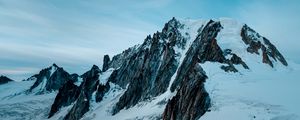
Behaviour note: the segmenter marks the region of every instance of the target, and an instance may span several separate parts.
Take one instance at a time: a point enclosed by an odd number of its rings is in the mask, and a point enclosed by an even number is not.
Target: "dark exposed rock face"
[[[201,33],[196,38],[187,52],[187,54],[178,70],[177,75],[171,87],[171,91],[173,92],[177,88],[178,88],[185,75],[188,74],[190,68],[191,69],[195,63],[196,62],[215,61],[224,61],[225,58],[223,57],[222,52],[214,42],[215,38],[222,27],[220,23],[219,22],[215,22],[211,20],[207,24],[203,29]],[[207,53],[207,51],[213,51],[212,55],[213,54],[214,54],[219,57],[207,55],[212,53]]]
[[[157,76],[154,82],[153,90],[149,92],[154,96],[156,96],[166,91],[168,87],[170,80],[173,74],[175,74],[177,68],[179,64],[177,60],[175,58],[176,55],[173,49],[168,47],[164,53],[163,56],[163,60],[164,60],[161,64],[160,68],[157,73]]]
[[[251,53],[254,53],[259,54],[261,50],[262,56],[262,62],[268,64],[272,67],[273,67],[273,63],[270,58],[271,58],[276,61],[279,60],[282,64],[286,66],[288,65],[285,59],[272,43],[270,43],[270,41],[264,37],[261,36],[256,32],[252,29],[246,25],[245,25],[242,27],[241,34],[242,39],[246,45],[248,45],[247,51]]]
[[[87,98],[88,98],[89,101],[91,97],[93,92],[96,91],[97,87],[99,83],[99,77],[101,70],[97,67],[99,66],[93,65],[92,69],[89,71],[85,73],[81,76],[83,78],[83,82],[80,87],[81,87],[81,90],[85,93]]]
[[[238,72],[238,71],[234,66],[233,64],[228,64],[230,65],[222,65],[220,68],[226,72]]]
[[[79,75],[75,73],[73,74],[71,74],[69,78],[70,78],[70,79],[73,83],[78,81]]]
[[[102,70],[104,73],[107,69],[108,71],[110,60],[109,55],[105,55],[103,59],[103,65]]]
[[[222,27],[219,22],[215,22],[211,20],[207,24],[199,34],[196,39],[188,50],[187,55],[184,60],[178,71],[177,75],[172,85],[171,90],[172,91],[178,90],[177,94],[169,101],[167,105],[163,114],[163,120],[192,120],[200,118],[208,109],[210,105],[210,100],[209,96],[204,87],[204,84],[206,77],[205,73],[199,65],[198,63],[208,61],[213,61],[224,62],[225,60],[223,53],[216,43],[215,38]],[[208,55],[208,51],[214,56]]]
[[[76,75],[76,74],[71,75],[67,72],[61,67],[59,67],[55,64],[54,63],[51,67],[44,69],[39,72],[39,74],[34,75],[30,78],[28,79],[36,79],[36,82],[30,87],[29,92],[33,92],[31,91],[40,85],[43,87],[44,88],[38,88],[42,90],[39,91],[39,93],[43,93],[44,92],[49,91],[49,92],[57,90],[63,86],[66,82],[70,80],[74,82],[75,81],[77,80]],[[46,86],[42,86],[43,84]]]
[[[58,93],[53,104],[52,104],[50,112],[48,118],[52,117],[61,107],[67,106],[71,104],[76,101],[79,96],[80,92],[80,91],[79,87],[73,84],[73,82],[69,81],[60,88]]]
[[[113,110],[113,114],[115,114],[124,108],[128,108],[136,104],[140,101],[145,100],[150,98],[161,94],[166,91],[169,83],[172,76],[175,72],[177,68],[179,63],[175,58],[177,55],[174,50],[175,46],[182,49],[186,45],[186,40],[180,33],[178,29],[183,26],[174,18],[168,22],[163,29],[162,32],[158,32],[154,34],[152,38],[149,36],[147,37],[142,45],[137,48],[137,52],[135,52],[130,56],[126,62],[124,62],[118,70],[114,71],[109,79],[109,81],[117,84],[124,88],[129,84],[127,91],[120,97],[119,102],[115,106]]]
[[[217,36],[213,36],[213,38],[210,38],[205,41],[202,42],[205,44],[200,44],[203,46],[201,46],[204,51],[200,55],[200,62],[203,63],[207,61],[216,62],[224,63],[223,62],[225,61],[225,57],[223,56],[223,52],[219,46],[218,47],[217,40],[214,38]],[[207,33],[201,33],[204,34],[209,34]],[[218,32],[219,32],[219,30],[215,31]],[[218,27],[220,27],[219,25]]]
[[[66,116],[65,116],[64,120],[79,120],[85,113],[89,111],[89,107],[90,103],[88,97],[84,92],[85,91],[81,91],[81,92],[78,99],[77,100],[77,101]]]
[[[222,50],[219,46],[216,39],[216,36],[213,36],[213,38],[206,39],[205,41],[202,41],[200,49],[204,51],[201,51],[199,56],[200,60],[200,63],[205,63],[206,61],[223,63],[228,65],[222,65],[221,68],[222,69],[227,72],[238,72],[238,70],[233,66],[236,65],[241,64],[245,69],[249,69],[249,68],[245,62],[238,56],[234,53],[232,53],[230,49],[227,49],[223,51]],[[227,56],[231,54],[231,58],[227,59],[224,57]],[[202,31],[202,34],[208,34],[210,33],[205,33],[205,31]],[[220,24],[218,27],[218,28],[222,28]],[[218,31],[220,30],[216,31],[214,32],[220,32]],[[202,37],[205,38],[206,38],[206,36]]]
[[[203,51],[200,55],[200,63],[205,63],[206,61],[223,63],[227,64],[226,66],[224,65],[221,66],[221,70],[222,69],[227,72],[238,72],[238,70],[233,66],[236,65],[241,64],[245,69],[249,69],[249,68],[243,60],[238,56],[234,53],[233,52],[232,54],[230,49],[225,49],[227,50],[222,51],[218,44],[216,38],[215,40],[216,35],[213,39],[209,39],[202,44],[202,49],[204,49],[204,53]],[[224,57],[228,55],[229,55],[233,56],[229,59],[227,59]]]
[[[57,68],[57,69],[50,77],[46,85],[46,87],[45,85],[47,91],[57,90],[62,87],[62,85],[66,83],[68,80],[72,80],[72,78],[70,74],[63,70],[63,68]]]
[[[90,100],[91,100],[93,96],[92,95],[95,91],[96,93],[96,101],[99,102],[101,101],[104,95],[110,88],[109,84],[103,85],[99,84],[99,78],[101,71],[96,65],[92,65],[94,66],[88,71],[82,75],[80,76],[83,80],[79,87],[75,85],[72,80],[70,80],[59,89],[59,93],[58,93],[52,106],[49,114],[49,118],[51,117],[62,107],[70,105],[74,102],[74,104],[71,109],[65,117],[64,119],[67,120],[78,120],[89,110]],[[76,74],[71,76],[76,77]]]
[[[96,94],[95,98],[96,96],[96,102],[101,102],[106,92],[107,94],[108,90],[109,92],[110,86],[108,81],[105,85],[99,84],[98,87]]]
[[[128,62],[128,59],[132,56],[134,52],[136,52],[138,46],[137,45],[132,47],[131,47],[127,49],[121,53],[114,56],[110,62],[108,63],[109,67],[109,68],[113,68],[116,69],[120,67],[121,67],[121,66],[124,62]]]
[[[52,68],[47,68],[42,70],[38,73],[40,74],[36,74],[34,75],[30,78],[28,79],[35,79],[36,80],[34,84],[33,83],[33,87],[32,85],[29,90],[30,92],[39,85],[43,82],[43,79],[49,79],[50,77],[50,71],[48,71]]]
[[[210,106],[210,100],[209,96],[204,87],[204,83],[206,78],[207,78],[204,72],[200,66],[198,65],[200,64],[195,64],[192,68],[188,70],[190,74],[186,74],[183,79],[180,87],[177,93],[168,103],[163,114],[163,120],[194,120],[198,119],[207,111]]]
[[[233,53],[231,53],[227,54],[233,56],[229,59],[226,59],[224,63],[228,64],[226,65],[228,66],[222,65],[221,68],[222,69],[227,72],[238,72],[238,70],[233,66],[236,65],[241,64],[245,69],[249,69],[249,67],[247,65],[240,57]]]
[[[96,65],[92,65],[94,66],[88,71],[82,75],[80,76],[83,78],[83,82],[80,86],[80,94],[76,102],[64,119],[67,120],[79,120],[88,110],[89,112],[90,103],[91,97],[92,99],[92,94],[96,91],[99,84],[99,77],[101,70]],[[104,91],[99,90],[98,91],[102,92]],[[102,93],[104,94],[106,92]]]
[[[5,76],[2,76],[1,74],[0,79],[0,85],[3,84],[13,81],[13,80]]]
[[[241,64],[244,68],[249,69],[249,68],[246,64],[240,57],[235,54],[232,54],[232,56],[229,62],[233,64]]]

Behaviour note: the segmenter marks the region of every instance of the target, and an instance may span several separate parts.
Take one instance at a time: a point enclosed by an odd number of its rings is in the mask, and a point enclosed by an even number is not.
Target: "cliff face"
[[[193,120],[198,119],[207,111],[210,106],[210,98],[204,87],[204,83],[206,78],[205,74],[201,67],[200,68],[199,64],[195,64],[192,68],[189,69],[189,74],[186,74],[184,77],[180,87],[178,90],[177,94],[170,100],[169,100],[162,116],[163,120]]]
[[[50,112],[48,118],[52,117],[58,110],[59,112],[59,109],[65,106],[71,105],[72,103],[76,101],[79,96],[80,92],[80,88],[71,82],[69,81],[60,88],[58,93],[53,104],[52,104]]]
[[[220,30],[221,26],[219,22],[209,21],[203,29],[201,33],[199,33],[197,37],[189,49],[185,58],[182,64],[179,69],[176,77],[172,85],[171,90],[172,91],[178,90],[177,94],[168,102],[163,115],[163,119],[168,120],[170,119],[175,120],[184,120],[197,119],[207,111],[210,105],[210,100],[209,96],[204,87],[204,83],[206,78],[205,72],[203,71],[201,67],[198,63],[206,61],[218,61],[223,62],[225,58],[223,57],[222,52],[218,46],[214,45],[215,38]],[[207,55],[207,51],[211,51],[209,55]]]
[[[79,77],[83,80],[78,86],[73,83],[74,82],[69,81],[63,85],[64,86],[60,88],[58,93],[53,104],[52,105],[48,118],[51,118],[60,108],[71,105],[73,102],[74,104],[72,108],[65,117],[64,119],[67,120],[78,120],[88,111],[90,106],[90,102],[89,101],[93,98],[92,94],[97,91],[97,89],[97,88],[101,89],[97,92],[102,92],[105,90],[99,88],[103,87],[102,88],[104,87],[99,84],[99,76],[101,72],[101,70],[97,67],[99,66],[94,65],[91,69]],[[102,100],[97,100],[100,101]]]
[[[129,85],[127,91],[123,94],[113,110],[113,114],[115,114],[120,110],[124,108],[128,108],[135,105],[139,102],[161,94],[167,90],[170,80],[172,76],[175,72],[178,66],[179,61],[174,58],[179,55],[176,54],[174,49],[177,48],[182,49],[186,43],[186,38],[183,37],[179,31],[179,28],[183,26],[174,18],[166,24],[162,31],[154,34],[153,37],[148,36],[142,45],[138,47],[137,52],[133,53],[128,59],[130,60],[124,63],[108,81],[113,82],[125,88],[128,83]]]

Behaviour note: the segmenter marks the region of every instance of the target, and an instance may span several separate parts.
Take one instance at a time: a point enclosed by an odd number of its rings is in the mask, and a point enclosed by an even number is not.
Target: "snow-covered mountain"
[[[166,23],[161,32],[157,32],[152,35],[147,36],[142,44],[131,47],[121,53],[113,56],[111,60],[108,55],[104,55],[102,70],[96,64],[88,71],[82,75],[70,74],[61,67],[54,64],[23,82],[10,82],[0,86],[0,118],[7,119],[25,119],[76,120],[80,119],[87,120],[93,119],[118,120],[139,119],[190,120],[201,119],[205,120],[228,119],[233,120],[256,119],[263,120],[267,119],[276,120],[286,119],[293,120],[300,119],[300,114],[297,110],[300,106],[298,102],[300,100],[298,86],[300,82],[296,80],[299,72],[299,65],[286,60],[272,42],[255,31],[247,25],[228,18],[224,18],[213,20],[180,20],[173,18]]]
[[[71,75],[67,72],[61,67],[60,67],[55,64],[53,64],[53,65],[40,71],[39,74],[36,74],[26,80],[31,80],[35,81],[28,91],[29,92],[35,92],[39,94],[46,92],[51,92],[57,90],[63,86],[67,81],[71,81],[75,82],[78,80],[78,76],[77,74],[73,74]]]

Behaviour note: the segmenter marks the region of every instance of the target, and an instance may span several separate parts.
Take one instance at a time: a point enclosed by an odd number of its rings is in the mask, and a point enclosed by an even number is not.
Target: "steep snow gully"
[[[59,120],[89,120],[93,119],[118,120],[136,120],[145,119],[154,120],[158,119],[169,120],[245,120],[295,120],[300,119],[299,104],[300,99],[298,86],[300,82],[296,80],[300,72],[299,65],[287,60],[283,56],[271,41],[259,34],[247,25],[228,18],[222,18],[215,20],[178,20],[173,18],[166,23],[161,32],[157,32],[152,35],[147,36],[142,44],[133,46],[111,58],[107,55],[104,56],[102,69],[95,65],[88,71],[82,75],[70,74],[56,64],[42,70],[37,74],[21,82],[3,82],[0,86],[0,119],[19,120],[38,120],[42,119]]]

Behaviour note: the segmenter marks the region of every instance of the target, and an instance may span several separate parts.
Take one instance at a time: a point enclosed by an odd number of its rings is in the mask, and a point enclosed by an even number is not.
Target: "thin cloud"
[[[59,3],[50,1],[43,2],[37,1],[33,2],[11,1],[1,1],[0,24],[2,26],[0,29],[0,63],[1,74],[18,77],[18,80],[24,71],[24,78],[31,76],[32,74],[25,73],[26,69],[20,69],[18,68],[32,67],[41,69],[50,65],[53,63],[57,63],[65,68],[72,73],[73,72],[81,74],[94,64],[101,65],[102,63],[101,59],[104,54],[108,54],[113,55],[118,53],[129,47],[142,42],[145,37],[150,33],[152,33],[159,28],[155,24],[147,22],[141,19],[136,17],[126,10],[115,16],[104,14],[97,14],[97,12],[106,9],[95,5],[101,5],[101,2],[97,1],[93,1],[93,4],[78,4],[82,2],[75,2],[76,9],[71,8],[68,4]],[[104,11],[111,11],[111,8],[108,8]],[[11,61],[15,64],[12,67]],[[133,5],[133,8],[138,6]]]
[[[231,1],[205,0],[199,1],[195,0],[185,1],[163,0],[150,0],[142,1],[138,0],[106,1],[91,0],[85,1],[72,1],[72,5],[67,1],[38,1],[0,0],[0,70],[0,74],[8,74],[13,77],[12,73],[22,73],[18,68],[43,68],[48,66],[55,62],[71,73],[75,72],[80,74],[89,69],[93,64],[102,65],[102,55],[107,54],[114,55],[133,45],[141,43],[148,34],[151,34],[162,28],[165,22],[174,16],[184,18],[205,18],[232,17],[248,24],[258,32],[267,37],[285,54],[290,58],[296,61],[300,61],[300,57],[292,57],[299,55],[298,42],[297,38],[300,18],[297,14],[299,10],[297,1],[286,3],[282,1],[282,6],[278,6],[271,1]],[[31,74],[24,74],[23,78],[28,78]],[[20,79],[23,76],[14,74]]]

